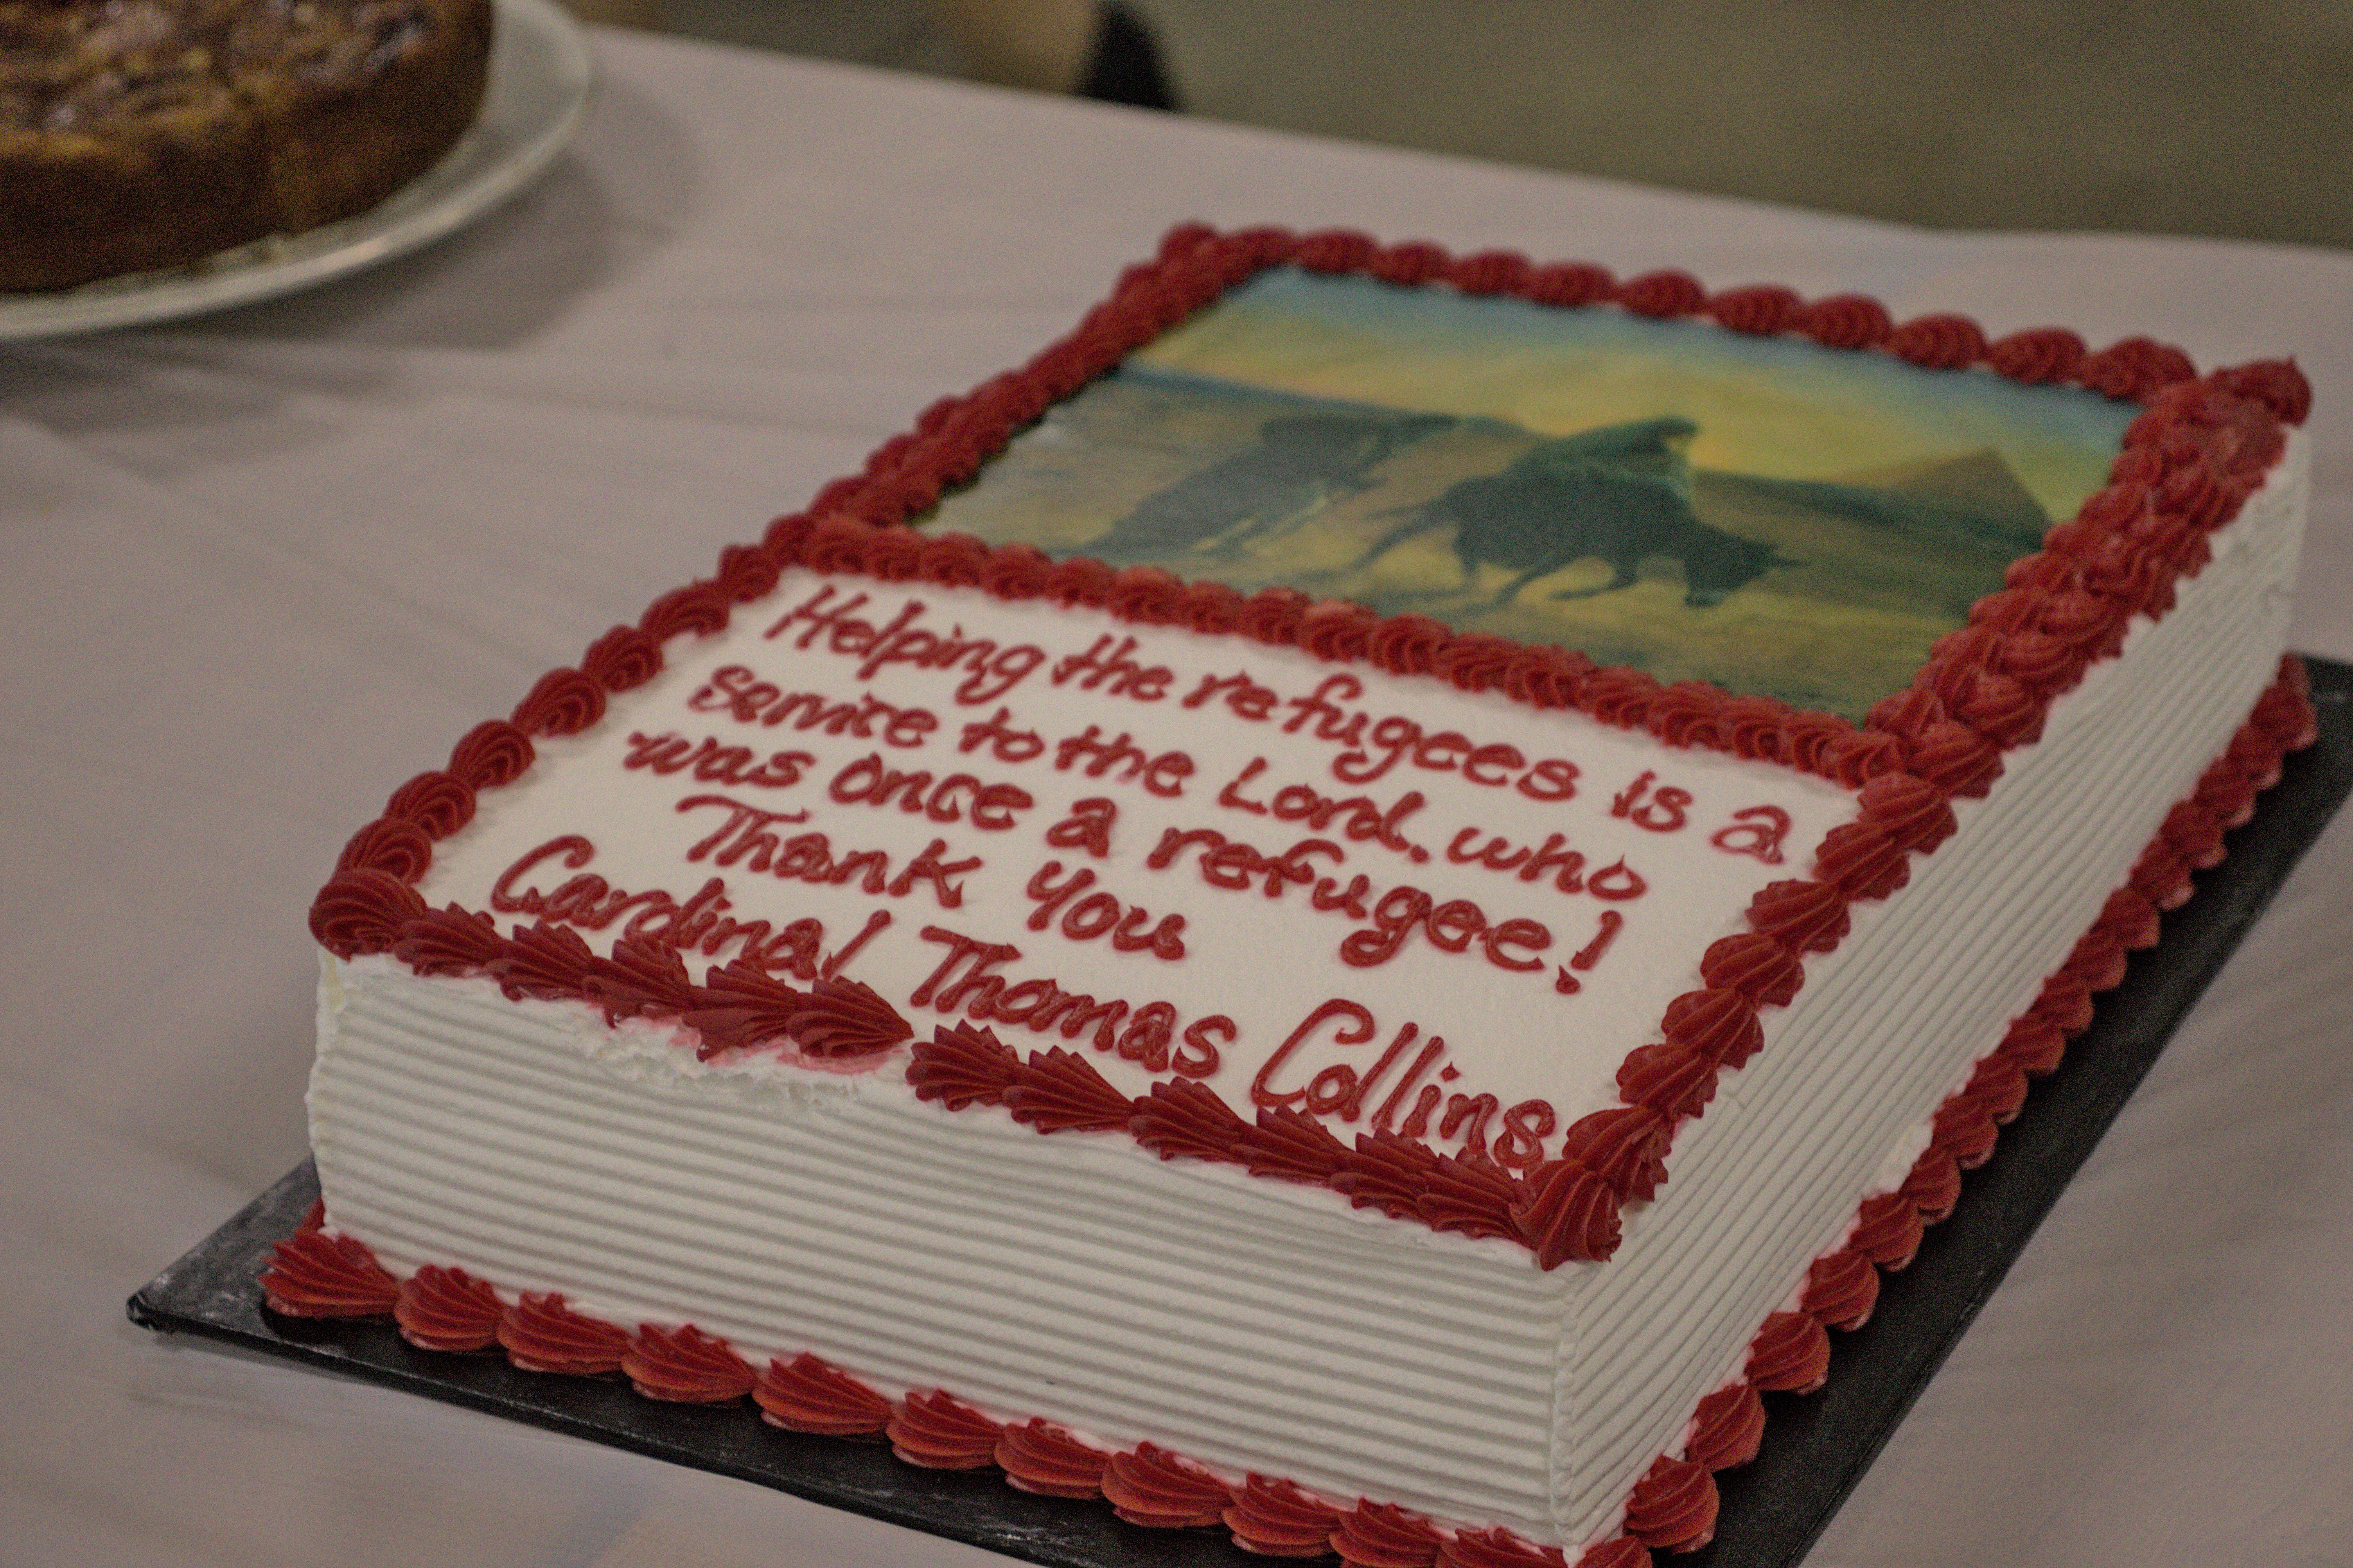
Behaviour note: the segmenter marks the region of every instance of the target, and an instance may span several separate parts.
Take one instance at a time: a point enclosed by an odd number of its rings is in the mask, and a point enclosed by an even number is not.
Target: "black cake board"
[[[2353,785],[2353,666],[2308,659],[2321,739],[2286,762],[2282,777],[2187,904],[2165,915],[2158,944],[2133,956],[2125,984],[2099,999],[2094,1021],[2003,1132],[1990,1164],[1968,1174],[1956,1214],[1932,1228],[1910,1268],[1884,1278],[1875,1314],[1860,1331],[1834,1334],[1829,1384],[1814,1395],[1769,1394],[1763,1451],[1752,1465],[1719,1474],[1723,1510],[1713,1545],[1672,1561],[1685,1568],[1788,1568],[1801,1559],[2009,1268],[2181,1021]],[[275,1242],[292,1233],[317,1194],[316,1171],[307,1160],[128,1300],[132,1321],[159,1331],[196,1334],[750,1482],[1056,1568],[1237,1568],[1265,1562],[1236,1548],[1222,1531],[1148,1530],[1120,1522],[1106,1504],[1036,1497],[1009,1488],[994,1470],[953,1474],[903,1465],[881,1443],[797,1435],[765,1425],[747,1400],[720,1408],[655,1403],[616,1381],[526,1373],[492,1353],[457,1355],[415,1350],[387,1322],[311,1323],[265,1312],[256,1280]]]

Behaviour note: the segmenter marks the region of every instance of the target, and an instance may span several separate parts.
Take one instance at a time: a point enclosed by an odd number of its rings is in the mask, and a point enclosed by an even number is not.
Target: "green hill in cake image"
[[[1857,718],[1909,676],[2015,560],[2103,482],[2134,409],[2076,391],[2021,386],[1981,373],[1928,373],[1885,356],[1727,333],[1708,326],[1284,271],[1264,274],[1055,408],[940,510],[932,526],[1256,590],[1276,584],[1524,641],[1558,644],[1670,680],[1694,679]]]

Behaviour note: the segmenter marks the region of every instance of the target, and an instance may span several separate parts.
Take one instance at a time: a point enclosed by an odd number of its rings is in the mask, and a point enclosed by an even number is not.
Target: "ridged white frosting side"
[[[1002,1417],[1043,1415],[1117,1447],[1154,1438],[1229,1475],[1282,1474],[1343,1500],[1375,1495],[1440,1515],[1545,1530],[1552,1375],[1563,1293],[1577,1273],[1538,1274],[1521,1247],[1390,1223],[1338,1197],[1195,1161],[1162,1162],[1121,1133],[1039,1134],[995,1110],[952,1113],[919,1101],[896,1076],[709,1068],[650,1026],[608,1030],[585,1005],[506,1001],[488,981],[422,980],[387,958],[329,964],[326,1026],[311,1096],[316,1155],[332,1217],[401,1273],[427,1262],[460,1265],[506,1289],[562,1290],[581,1311],[624,1325],[691,1321],[754,1362],[809,1349],[891,1394],[940,1386]]]
[[[1577,1301],[1573,1394],[1558,1410],[1556,1517],[1563,1539],[1586,1540],[1614,1527],[1630,1485],[1660,1451],[1678,1452],[1700,1398],[1739,1376],[1749,1338],[1768,1312],[1793,1306],[1808,1263],[1840,1244],[1862,1198],[1901,1181],[1894,1154],[1925,1146],[1920,1126],[1999,1039],[2096,918],[2172,806],[2188,795],[2272,679],[2284,645],[2305,511],[2309,443],[2296,436],[2284,462],[2212,542],[2214,558],[2161,620],[2136,619],[2120,657],[2099,663],[2053,707],[2041,739],[2007,754],[2004,773],[1983,800],[1956,802],[1959,832],[1913,867],[1911,884],[1884,901],[1856,905],[1851,934],[1833,952],[1807,960],[1805,985],[1791,1008],[1765,1010],[1765,1047],[1745,1070],[1725,1074],[1707,1112],[1676,1139],[1660,1199],[1630,1219],[1626,1245]]]

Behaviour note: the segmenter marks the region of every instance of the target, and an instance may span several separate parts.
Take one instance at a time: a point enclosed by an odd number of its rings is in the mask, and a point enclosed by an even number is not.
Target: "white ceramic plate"
[[[269,238],[216,255],[186,268],[108,279],[58,294],[0,294],[0,341],[32,339],[160,321],[274,297],[352,273],[421,247],[488,214],[527,186],[561,152],[585,116],[593,79],[593,64],[577,25],[551,0],[495,0],[495,31],[487,91],[478,122],[428,171],[366,213],[296,237]]]

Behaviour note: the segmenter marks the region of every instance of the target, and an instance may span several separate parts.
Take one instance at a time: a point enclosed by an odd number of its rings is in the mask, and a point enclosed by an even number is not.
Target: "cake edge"
[[[1574,708],[1608,724],[1810,772],[1858,791],[1878,777],[1910,776],[1945,797],[1981,793],[2088,663],[2108,654],[2135,613],[2164,614],[2175,584],[2203,565],[2204,536],[2231,519],[2275,458],[2234,473],[2199,447],[2200,423],[2258,407],[2272,435],[2304,417],[2310,394],[2292,364],[2267,361],[2198,378],[2186,355],[2137,338],[2090,355],[2073,334],[2047,329],[1989,343],[1965,318],[1932,315],[1895,328],[1881,307],[1851,295],[1802,306],[1789,291],[1755,288],[1711,297],[1687,273],[1654,272],[1620,285],[1597,267],[1537,268],[1497,251],[1456,261],[1432,245],[1377,246],[1361,236],[1254,230],[1221,237],[1195,226],[1172,232],[1158,260],[1129,270],[1111,299],[1029,364],[927,409],[914,429],[877,449],[862,475],[828,485],[807,510],[776,520],[760,547],[730,547],[716,576],[657,599],[637,627],[615,626],[581,663],[543,677],[507,721],[491,721],[462,740],[448,773],[419,775],[351,844],[313,912],[313,930],[329,950],[392,951],[407,921],[430,918],[408,883],[430,860],[434,816],[448,804],[432,778],[470,790],[509,783],[531,764],[531,736],[575,733],[601,718],[606,690],[624,690],[660,667],[662,640],[724,626],[733,604],[765,594],[784,562],[897,581],[978,582],[1008,596],[1044,596],[1139,623],[1226,631],[1514,697],[1541,708]],[[2110,485],[2010,570],[2010,587],[1981,601],[1913,679],[1860,725],[1687,681],[1674,685],[1547,651],[1270,589],[1247,602],[1222,586],[1076,559],[1055,565],[1035,551],[915,533],[901,525],[995,457],[1018,431],[1141,346],[1258,271],[1283,263],[1567,305],[1609,301],[1647,317],[1706,314],[1732,331],[1799,331],[1831,348],[1881,348],[1924,368],[1985,367],[2020,381],[2065,381],[2150,405],[2127,432]],[[1634,1492],[1631,1513],[1651,1545],[1699,1545],[1702,1491],[1683,1461],[1663,1454]],[[1626,1193],[1609,1183],[1523,1227],[1548,1233],[1562,1260],[1603,1256]],[[1807,1310],[1769,1317],[1750,1361],[1810,1363],[1820,1320]],[[2170,816],[2134,869],[2134,881],[2188,878],[2184,846],[2205,830]],[[1829,921],[1886,868],[1869,854],[1844,857],[1853,874],[1795,884]],[[1447,1545],[1455,1564],[1561,1560],[1559,1552],[1470,1533]],[[1823,1310],[1852,1306],[1854,1265],[1840,1262]],[[1958,1114],[1952,1136],[1977,1138],[1977,1117]],[[2064,1025],[2030,1012],[2038,1034]]]
[[[559,1294],[504,1300],[492,1283],[430,1263],[396,1279],[362,1242],[328,1229],[321,1199],[259,1278],[269,1310],[298,1319],[392,1319],[409,1344],[448,1354],[499,1349],[521,1369],[574,1375],[624,1375],[645,1398],[711,1405],[752,1397],[770,1424],[839,1437],[884,1435],[901,1460],[929,1469],[1002,1468],[1010,1486],[1048,1495],[1104,1499],[1132,1524],[1224,1527],[1245,1550],[1273,1556],[1336,1553],[1354,1568],[1568,1568],[1563,1549],[1528,1542],[1502,1529],[1452,1532],[1394,1506],[1360,1498],[1352,1509],[1329,1502],[1287,1480],[1251,1474],[1238,1486],[1148,1441],[1119,1454],[1091,1448],[1043,1419],[994,1421],[944,1390],[914,1390],[897,1402],[807,1352],[758,1370],[690,1324],[628,1331],[571,1312]],[[1845,1240],[1810,1266],[1799,1307],[1769,1314],[1751,1340],[1742,1377],[1700,1401],[1680,1454],[1661,1453],[1630,1493],[1620,1533],[1585,1549],[1574,1568],[1639,1568],[1653,1551],[1693,1551],[1712,1540],[1718,1502],[1712,1473],[1754,1458],[1766,1424],[1759,1391],[1812,1393],[1829,1375],[1829,1329],[1855,1330],[1869,1319],[1882,1275],[1908,1266],[1927,1226],[1949,1216],[1960,1196],[1961,1173],[1986,1163],[2036,1079],[2058,1068],[2068,1039],[2090,1025],[2092,995],[2123,981],[2127,952],[2156,942],[2162,913],[2190,896],[2191,872],[2221,863],[2221,834],[2247,821],[2258,793],[2277,783],[2282,758],[2317,738],[2303,664],[2289,653],[2227,747],[2203,772],[2030,1008],[1929,1119],[1927,1143],[1900,1184],[1864,1199]],[[2177,847],[2193,820],[2214,847],[2190,862]]]
[[[1759,286],[1712,296],[1687,272],[1662,270],[1620,284],[1590,263],[1542,266],[1498,250],[1457,259],[1426,241],[1384,247],[1352,231],[1217,230],[1180,225],[1066,336],[1021,367],[938,402],[803,510],[776,519],[757,546],[727,546],[715,574],[658,597],[635,626],[615,626],[572,667],[543,675],[506,721],[489,720],[460,739],[445,771],[411,778],[347,844],[310,911],[311,934],[337,956],[391,951],[415,967],[516,962],[513,944],[457,909],[436,915],[413,888],[432,864],[434,843],[470,820],[476,791],[512,784],[533,764],[533,738],[577,734],[603,719],[607,700],[660,671],[669,638],[724,629],[736,605],[765,596],[787,565],[1041,599],[1138,624],[1227,634],[1563,710],[1676,746],[1711,749],[1814,774],[1858,794],[1861,814],[1816,847],[1813,876],[1771,883],[1746,911],[1747,929],[1702,956],[1699,990],[1675,998],[1651,1043],[1634,1047],[1619,1070],[1620,1102],[1571,1126],[1561,1156],[1530,1172],[1491,1221],[1551,1268],[1612,1256],[1628,1206],[1655,1194],[1677,1128],[1703,1113],[1724,1068],[1742,1065],[1760,1005],[1786,1005],[1801,984],[1804,956],[1836,949],[1852,903],[1890,897],[1948,831],[1950,798],[1981,796],[2092,664],[2115,654],[2137,614],[2158,619],[2211,556],[2207,542],[2284,460],[2287,430],[2307,416],[2311,390],[2292,361],[2257,362],[2198,376],[2186,354],[2137,337],[2087,356],[2073,335],[2045,328],[1989,343],[1967,318],[1936,313],[1895,328],[1882,306],[1852,294],[1801,307],[1791,290]],[[1853,353],[1880,346],[1919,367],[1956,371],[1979,363],[2012,380],[2075,383],[2148,405],[2126,431],[2108,486],[2092,495],[1936,645],[1909,687],[1874,705],[1863,725],[1689,680],[1672,685],[1567,653],[1271,587],[1246,599],[1222,584],[972,540],[904,526],[1002,451],[1016,433],[1143,346],[1260,272],[1282,264],[1577,307],[1606,300],[1653,319],[1704,313],[1729,331],[1759,335],[1792,330]],[[1352,1151],[1311,1119],[1284,1110],[1250,1126],[1222,1108],[1154,1096],[1134,1101],[1134,1121],[1169,1124],[1172,1152],[1250,1163],[1253,1138],[1287,1179],[1425,1195],[1440,1167],[1434,1152],[1402,1138]],[[577,994],[620,1013],[681,1014],[698,993],[676,956],[623,947],[604,960],[574,940],[529,958],[534,995]],[[1103,1106],[1120,1098],[1081,1059],[1055,1052],[1039,1084]],[[888,1006],[850,986],[827,1008]]]

